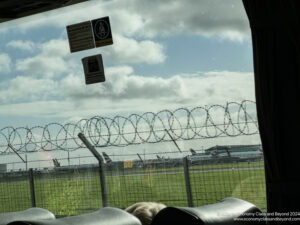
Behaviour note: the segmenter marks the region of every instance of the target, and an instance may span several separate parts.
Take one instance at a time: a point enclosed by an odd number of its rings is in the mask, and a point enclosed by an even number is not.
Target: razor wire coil
[[[225,105],[221,105],[201,106],[190,109],[186,108],[180,108],[173,110],[162,110],[156,113],[148,112],[141,114],[134,113],[126,117],[118,115],[112,118],[96,116],[89,119],[83,119],[75,123],[68,123],[64,124],[56,123],[50,123],[44,126],[24,127],[5,127],[0,130],[0,154],[8,154],[12,153],[9,145],[13,146],[14,150],[18,152],[31,152],[61,150],[70,151],[85,147],[77,136],[78,133],[83,133],[95,147],[122,146],[126,146],[134,144],[151,143],[156,143],[174,140],[190,140],[202,138],[212,138],[228,136],[233,137],[243,135],[249,135],[258,134],[258,128],[256,116],[256,107],[255,102],[249,100],[245,100],[239,103],[235,102],[230,102]],[[170,135],[167,134],[166,129]]]

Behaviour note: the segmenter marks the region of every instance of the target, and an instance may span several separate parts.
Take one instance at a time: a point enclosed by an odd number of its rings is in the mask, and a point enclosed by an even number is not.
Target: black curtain
[[[259,129],[264,152],[267,190],[267,202],[268,212],[300,212],[300,37],[299,33],[300,27],[300,0],[242,0],[248,16],[252,33],[255,85]]]

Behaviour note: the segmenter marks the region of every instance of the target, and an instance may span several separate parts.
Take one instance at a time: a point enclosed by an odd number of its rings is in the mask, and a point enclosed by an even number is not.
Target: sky
[[[126,1],[116,0],[96,0],[5,23],[0,25],[0,129],[8,126],[21,127],[43,126],[52,122],[65,123],[95,116],[113,117],[117,115],[127,116],[132,113],[157,112],[163,109],[171,110],[182,107],[193,108],[199,106],[222,104],[233,101],[255,100],[252,56],[251,35],[247,17],[241,0],[168,0],[164,1],[130,0]],[[93,49],[70,54],[66,26],[107,16],[110,18],[113,40],[113,45]],[[104,83],[85,85],[84,75],[81,60],[84,57],[96,54],[102,54],[106,79]]]

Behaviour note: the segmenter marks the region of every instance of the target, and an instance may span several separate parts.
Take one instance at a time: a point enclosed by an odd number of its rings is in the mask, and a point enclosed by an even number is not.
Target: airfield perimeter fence
[[[192,161],[184,158],[177,160],[148,160],[144,162],[131,161],[115,162],[104,165],[104,170],[100,171],[98,166],[64,166],[51,170],[31,170],[0,173],[0,212],[7,212],[21,210],[34,206],[45,208],[53,212],[58,216],[75,215],[93,211],[105,205],[102,196],[106,197],[108,206],[124,208],[136,202],[143,201],[158,201],[170,206],[198,206],[213,203],[230,196],[244,199],[254,203],[262,210],[266,210],[265,183],[263,164],[263,159],[249,160],[239,160],[235,159],[224,161],[219,159],[206,161]],[[82,120],[74,124],[49,124],[44,127],[22,128],[14,128],[8,127],[0,130],[0,154],[5,155],[57,151],[74,151],[85,147],[77,137],[77,133],[83,133],[93,146],[103,148],[111,146],[119,147],[133,145],[169,142],[196,140],[201,140],[224,137],[237,137],[251,135],[258,135],[255,107],[255,103],[250,101],[244,101],[240,103],[228,103],[224,106],[219,105],[199,107],[190,110],[183,108],[172,111],[166,110],[156,113],[133,114],[128,117],[117,116],[112,119],[100,117],[94,117],[88,120]],[[101,193],[100,173],[104,174],[105,178],[106,193]]]
[[[134,162],[127,161],[114,165],[105,165],[106,195],[109,206],[123,208],[140,201],[152,201],[161,202],[169,206],[197,206],[214,203],[226,197],[235,197],[247,200],[255,204],[262,210],[266,210],[265,185],[263,163],[262,159],[254,161],[239,161],[223,162],[217,159],[205,164],[200,161],[191,162],[185,158],[175,162],[165,160],[164,162],[149,162],[143,166],[134,167]],[[80,168],[68,168],[46,171],[33,170],[3,174],[0,180],[0,212],[23,210],[30,207],[40,207],[48,209],[58,216],[76,215],[94,211],[103,206],[99,175],[99,168],[96,164],[92,167]]]

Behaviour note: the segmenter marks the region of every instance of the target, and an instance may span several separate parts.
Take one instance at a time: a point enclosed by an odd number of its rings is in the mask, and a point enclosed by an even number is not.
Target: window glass
[[[241,0],[219,0],[183,1],[177,0],[157,1],[135,0],[105,0],[87,2],[0,24],[0,190],[0,201],[6,201],[10,203],[0,206],[0,212],[23,210],[33,205],[28,183],[33,175],[36,206],[48,209],[61,216],[76,215],[93,211],[105,205],[123,208],[140,201],[158,201],[170,206],[197,206],[214,203],[226,197],[237,197],[253,202],[262,210],[266,210],[262,150],[258,131],[255,104],[251,33],[247,17]],[[109,16],[112,33],[113,44],[102,47],[71,53],[68,40],[66,26],[100,18]],[[105,76],[105,82],[86,85],[82,58],[102,54]],[[102,193],[98,161],[78,137],[79,132],[83,134],[104,160],[106,184],[106,193]],[[89,64],[89,72],[94,72],[100,68],[95,57]],[[187,185],[185,170],[190,174]]]

